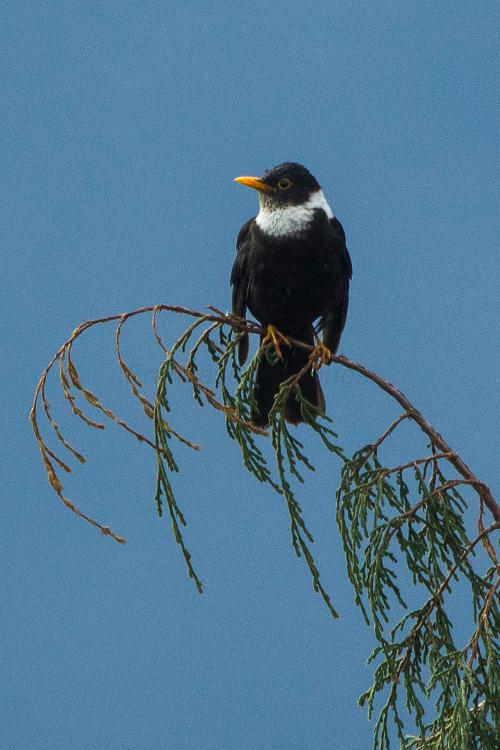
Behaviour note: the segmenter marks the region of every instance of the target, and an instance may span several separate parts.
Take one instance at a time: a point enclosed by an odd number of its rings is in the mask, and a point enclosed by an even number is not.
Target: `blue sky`
[[[177,748],[368,748],[372,729],[355,700],[370,681],[364,663],[373,641],[353,603],[334,520],[334,493],[340,467],[310,443],[318,470],[300,496],[316,540],[316,559],[342,619],[333,623],[289,545],[287,514],[279,498],[244,474],[235,446],[227,443],[219,415],[195,409],[186,393],[175,395],[177,426],[205,446],[199,457],[181,451],[177,492],[190,522],[186,537],[207,591],[197,597],[165,521],[155,518],[153,455],[113,427],[97,435],[73,421],[53,382],[48,391],[54,412],[89,461],[65,482],[68,495],[128,538],[125,548],[106,540],[59,505],[47,484],[27,419],[36,379],[56,348],[81,320],[158,302],[229,307],[228,282],[237,230],[256,208],[255,195],[231,181],[288,159],[305,163],[317,177],[346,230],[354,268],[351,308],[340,350],[396,382],[486,482],[494,485],[498,464],[498,217],[495,209],[498,166],[494,48],[498,6],[492,2],[254,2],[3,3],[1,29],[3,55],[2,240],[3,520],[0,545],[4,611],[1,745],[5,747],[61,750]],[[331,414],[346,450],[354,450],[378,435],[398,412],[357,376],[331,367],[322,376]],[[83,339],[75,354],[86,383],[133,423],[147,429],[117,370],[111,329]],[[123,341],[128,359],[152,390],[160,359],[145,321],[135,321]],[[411,457],[415,444],[410,433],[402,433],[402,454]],[[179,328],[163,319],[165,338]]]

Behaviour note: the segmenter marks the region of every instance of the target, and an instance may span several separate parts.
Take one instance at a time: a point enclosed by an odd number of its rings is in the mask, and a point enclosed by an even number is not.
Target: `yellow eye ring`
[[[278,188],[282,191],[286,191],[290,189],[292,185],[291,181],[287,178],[282,178],[278,183]]]

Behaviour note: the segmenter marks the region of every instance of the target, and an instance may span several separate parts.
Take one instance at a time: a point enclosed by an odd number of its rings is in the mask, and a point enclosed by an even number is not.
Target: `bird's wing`
[[[341,224],[335,217],[330,220],[331,234],[331,246],[334,257],[334,266],[335,271],[332,275],[332,288],[322,317],[320,321],[320,327],[323,332],[323,341],[334,355],[337,351],[346,320],[349,297],[349,282],[352,276],[352,266],[350,256],[346,244],[345,234]]]
[[[247,306],[247,299],[249,279],[248,270],[248,255],[250,240],[250,227],[253,221],[253,217],[245,223],[239,232],[236,245],[237,253],[232,269],[230,280],[232,287],[232,314],[240,317],[245,317]],[[238,356],[240,364],[245,363],[248,353],[248,335],[243,335],[239,341],[238,350]]]

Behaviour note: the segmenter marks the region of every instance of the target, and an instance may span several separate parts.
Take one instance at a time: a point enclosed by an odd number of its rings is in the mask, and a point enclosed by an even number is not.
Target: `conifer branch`
[[[175,497],[175,475],[179,470],[173,449],[179,444],[198,451],[199,445],[172,428],[169,418],[171,388],[188,387],[197,403],[210,405],[223,419],[228,436],[239,447],[244,467],[283,499],[289,516],[291,540],[294,551],[305,563],[315,591],[319,593],[333,618],[338,616],[312,555],[313,540],[296,493],[314,467],[284,416],[286,399],[297,398],[305,425],[341,463],[336,513],[349,579],[366,622],[372,626],[377,645],[368,661],[374,665],[373,685],[359,698],[371,717],[378,701],[383,701],[374,728],[374,750],[389,750],[393,730],[406,750],[494,750],[500,718],[500,615],[498,601],[500,570],[492,537],[500,528],[500,508],[492,493],[400,390],[376,373],[342,355],[333,356],[332,363],[356,372],[375,384],[404,410],[374,441],[347,457],[328,418],[303,398],[299,386],[300,376],[321,363],[310,359],[301,372],[282,383],[269,415],[269,433],[252,423],[253,384],[260,359],[276,357],[271,344],[259,348],[245,370],[238,365],[237,350],[242,337],[265,334],[259,325],[211,307],[202,312],[174,305],[157,305],[86,321],[78,326],[50,360],[36,387],[30,418],[48,480],[60,500],[75,514],[121,544],[126,539],[80,510],[64,493],[59,472],[71,473],[70,465],[49,446],[38,424],[42,412],[58,444],[81,464],[86,458],[68,441],[52,414],[46,393],[47,377],[56,368],[63,397],[73,415],[92,429],[104,430],[106,420],[114,423],[154,452],[157,464],[156,507],[161,517],[166,503],[173,535],[199,594],[203,589],[182,534],[187,521]],[[138,429],[111,410],[81,381],[72,350],[79,337],[98,326],[114,324],[115,355],[122,375],[145,416],[153,422],[153,435]],[[163,355],[154,399],[145,395],[141,380],[124,359],[121,342],[126,322],[139,315],[150,315],[153,335]],[[386,466],[380,456],[387,440],[403,422],[414,423],[429,441],[423,455]],[[446,600],[458,578],[470,588],[472,634],[463,646],[454,642]],[[185,316],[192,321],[174,343],[167,345],[159,330],[160,313]],[[406,574],[417,592],[428,592],[423,604],[397,620],[395,612],[409,610],[399,583]],[[478,498],[477,535],[471,540],[464,519],[464,487]],[[481,542],[491,563],[488,569],[474,556]],[[209,380],[200,378],[200,359],[213,370]],[[84,412],[81,402],[105,419],[100,423]],[[426,724],[431,699],[436,700],[435,719]],[[408,737],[404,728],[409,719],[420,732]],[[312,351],[314,347],[289,337],[290,344]],[[485,526],[484,513],[490,512],[493,522]],[[260,441],[270,433],[270,441]]]

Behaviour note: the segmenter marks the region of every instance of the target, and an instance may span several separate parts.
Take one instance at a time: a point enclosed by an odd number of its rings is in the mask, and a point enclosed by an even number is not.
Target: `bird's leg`
[[[283,359],[280,343],[284,343],[286,346],[290,347],[291,345],[288,339],[282,334],[270,323],[267,328],[267,332],[261,343],[262,347],[272,344],[274,348],[276,353],[280,359]]]
[[[333,357],[332,353],[321,340],[317,334],[314,334],[315,344],[316,344],[310,355],[310,359],[312,363],[312,369],[317,370],[324,364],[330,364]]]

